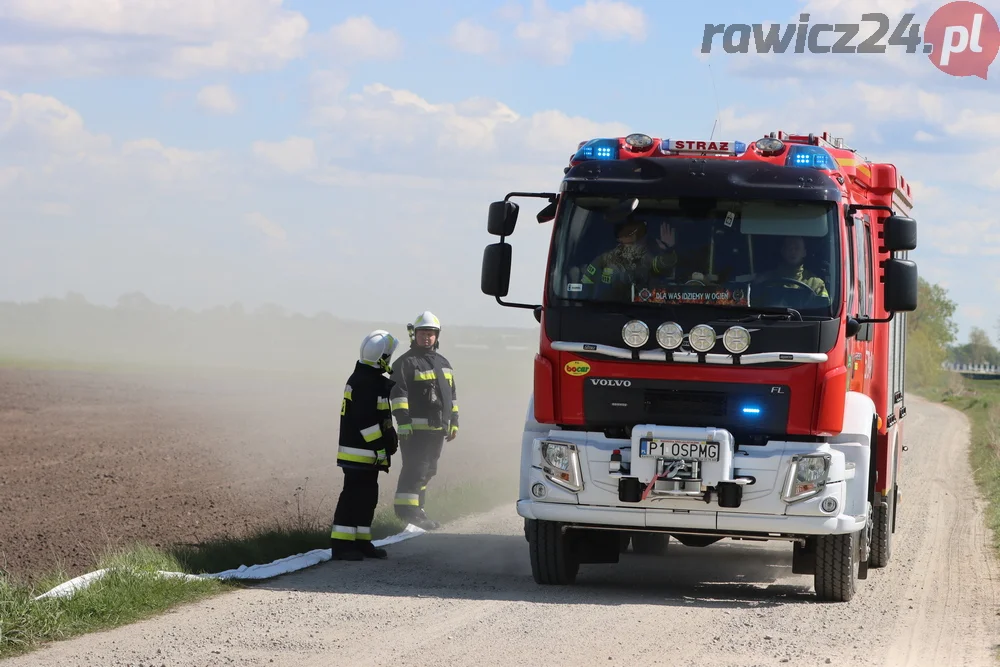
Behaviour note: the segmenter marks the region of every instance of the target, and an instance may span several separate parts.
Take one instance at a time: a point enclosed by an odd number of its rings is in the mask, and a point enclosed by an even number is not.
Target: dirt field
[[[791,574],[791,548],[788,544],[723,541],[700,550],[671,542],[667,557],[624,556],[621,564],[582,566],[576,586],[537,586],[532,581],[523,524],[510,504],[456,522],[445,529],[391,547],[390,562],[326,563],[180,609],[149,621],[46,646],[33,654],[9,660],[11,667],[90,665],[264,665],[480,665],[670,665],[682,662],[695,665],[748,666],[814,665],[891,667],[992,666],[1000,633],[1000,579],[979,503],[965,487],[957,492],[954,480],[969,480],[967,421],[958,411],[910,398],[907,420],[908,451],[901,464],[901,481],[908,490],[900,508],[893,559],[885,569],[871,570],[851,603],[817,603],[812,595],[812,576]]]
[[[322,382],[215,372],[151,375],[0,368],[0,561],[0,567],[25,577],[61,564],[71,577],[92,569],[94,554],[109,545],[137,539],[160,545],[198,540],[282,521],[294,521],[298,515],[297,488],[306,487],[301,502],[305,515],[329,521],[342,482],[335,455],[342,386],[352,366],[348,361],[343,375]],[[490,377],[480,380],[459,355],[452,355],[459,384],[462,428],[458,439],[447,445],[436,484],[473,477],[509,479],[509,498],[516,498],[516,467],[521,428],[530,382],[531,355],[513,354],[502,364],[497,359]],[[392,498],[399,462],[394,472],[381,478],[382,498]]]

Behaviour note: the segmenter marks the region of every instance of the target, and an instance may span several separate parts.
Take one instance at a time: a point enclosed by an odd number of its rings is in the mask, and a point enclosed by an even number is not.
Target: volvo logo
[[[609,379],[592,378],[590,380],[591,384],[596,386],[619,387],[631,387],[631,380]]]

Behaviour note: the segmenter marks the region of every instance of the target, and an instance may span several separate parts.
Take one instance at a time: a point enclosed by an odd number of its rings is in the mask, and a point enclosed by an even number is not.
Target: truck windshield
[[[836,205],[831,202],[700,199],[639,199],[638,207],[623,220],[613,219],[610,208],[627,200],[619,198],[578,196],[563,203],[557,226],[551,268],[549,295],[554,303],[572,301],[664,305],[698,304],[705,306],[763,308],[794,308],[803,315],[836,316],[840,281],[839,225]]]

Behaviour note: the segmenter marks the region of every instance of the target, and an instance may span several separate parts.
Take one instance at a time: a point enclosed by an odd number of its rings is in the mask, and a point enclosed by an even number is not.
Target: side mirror
[[[897,215],[892,215],[883,222],[884,232],[884,245],[889,252],[914,250],[917,246],[917,224],[915,220],[909,217]]]
[[[536,216],[538,223],[544,223],[554,219],[557,208],[557,202],[552,202],[542,209]]]
[[[483,256],[481,279],[481,289],[484,294],[496,297],[503,297],[508,294],[511,270],[512,246],[504,242],[486,245]]]
[[[616,223],[621,222],[628,218],[635,210],[638,206],[639,202],[637,198],[631,198],[610,207],[604,214],[605,220],[612,223]]]
[[[886,261],[884,267],[885,277],[883,289],[884,293],[885,311],[890,312],[911,312],[917,309],[918,301],[918,277],[916,264],[911,260],[893,258]]]
[[[497,201],[490,204],[488,220],[488,231],[491,235],[500,236],[510,236],[514,231],[519,210],[519,206],[515,203],[510,201]]]

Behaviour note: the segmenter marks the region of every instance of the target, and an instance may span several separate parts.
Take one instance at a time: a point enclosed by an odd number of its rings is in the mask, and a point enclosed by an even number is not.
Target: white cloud
[[[227,85],[220,84],[215,85],[209,85],[200,89],[196,97],[198,105],[202,108],[214,114],[228,115],[234,113],[238,110],[239,105],[235,96]]]
[[[648,22],[642,9],[621,1],[605,0],[588,0],[584,3],[566,11],[556,11],[548,8],[545,0],[532,0],[531,19],[517,23],[514,34],[528,54],[532,55],[549,64],[566,64],[573,52],[576,42],[594,38],[610,41],[627,37],[634,41],[643,41],[646,36],[646,27]]]
[[[347,19],[342,23],[332,26],[326,34],[314,40],[318,49],[330,55],[340,64],[370,60],[390,60],[400,55],[402,48],[402,40],[394,30],[379,28],[369,16],[355,16]]]
[[[18,77],[144,75],[172,78],[188,77],[207,71],[253,72],[280,67],[303,55],[303,42],[309,27],[303,14],[283,8],[281,0],[130,0],[126,3],[107,0],[77,0],[69,4],[61,0],[9,0],[0,5],[0,18],[13,26],[0,50],[0,77]]]
[[[281,142],[268,142],[260,141],[254,142],[252,149],[254,154],[282,170],[291,173],[295,173],[307,170],[316,166],[317,160],[314,141],[310,138],[300,137],[291,137]]]
[[[255,229],[273,241],[281,242],[285,242],[288,238],[286,230],[281,226],[268,218],[260,212],[254,211],[246,216],[246,224]]]
[[[450,36],[450,43],[457,51],[477,55],[483,55],[496,52],[499,48],[499,37],[497,33],[469,19],[464,19],[455,25]]]

